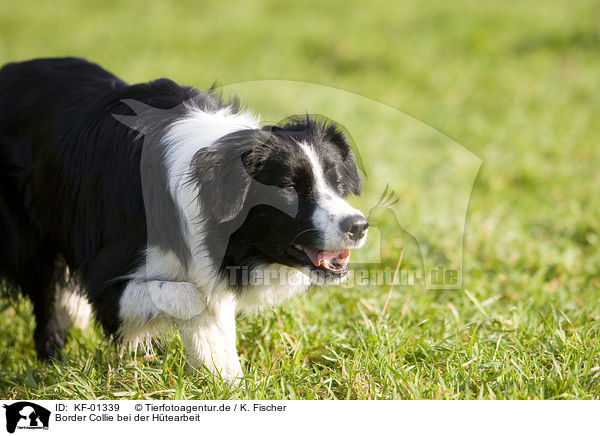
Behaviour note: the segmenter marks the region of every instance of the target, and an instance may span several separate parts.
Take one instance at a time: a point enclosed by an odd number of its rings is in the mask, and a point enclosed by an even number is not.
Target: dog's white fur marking
[[[230,107],[213,112],[203,111],[193,105],[189,109],[188,114],[171,125],[165,134],[163,140],[166,150],[166,163],[168,170],[168,177],[169,189],[173,198],[181,211],[187,232],[186,237],[192,253],[191,271],[186,279],[199,286],[204,286],[208,285],[207,278],[213,273],[217,266],[211,265],[208,259],[202,255],[203,250],[205,230],[198,220],[201,211],[197,200],[198,188],[186,182],[193,156],[198,150],[211,146],[218,140],[228,134],[241,130],[260,128],[260,119],[251,112],[233,113]],[[162,253],[151,252],[152,262],[162,263]]]
[[[215,112],[206,112],[191,106],[187,116],[173,123],[166,133],[163,140],[167,151],[166,155],[170,190],[173,197],[180,206],[185,207],[190,201],[195,202],[195,197],[190,197],[187,189],[182,185],[188,172],[190,164],[194,155],[198,150],[213,145],[219,138],[236,131],[247,129],[258,129],[260,121],[258,117],[248,112],[234,113],[228,107]]]
[[[155,246],[149,246],[146,250],[146,260],[145,264],[129,277],[139,280],[184,280],[184,268],[179,259],[173,251],[165,251]]]
[[[300,147],[307,157],[311,165],[313,174],[316,182],[316,193],[317,207],[313,213],[312,220],[315,227],[324,235],[323,250],[336,249],[350,245],[350,248],[357,248],[363,245],[366,240],[366,234],[358,243],[349,244],[345,235],[340,228],[340,221],[346,217],[356,215],[363,215],[360,211],[351,206],[334,191],[330,187],[325,179],[325,175],[316,153],[310,145],[301,142]]]
[[[147,342],[160,331],[173,325],[169,315],[161,311],[156,305],[152,297],[150,290],[150,286],[158,286],[159,282],[136,280],[131,280],[127,285],[123,292],[120,302],[120,317],[122,321],[121,328],[119,333],[125,343],[136,349],[138,344]],[[172,293],[171,298],[177,297]]]
[[[304,292],[309,288],[311,283],[310,274],[309,270],[303,271],[280,264],[268,264],[256,269],[253,276],[249,280],[256,280],[254,285],[247,288],[237,299],[237,307],[239,312],[250,312],[259,310],[266,307],[272,307],[280,304],[292,297],[296,295]]]
[[[55,301],[56,309],[56,314],[59,325],[62,330],[66,331],[72,326],[82,329],[86,329],[89,324],[92,317],[92,309],[86,298],[79,293],[76,289],[62,287],[58,287]]]
[[[198,369],[204,366],[227,381],[234,381],[243,374],[237,353],[236,342],[236,327],[235,322],[236,306],[234,296],[230,295],[221,299],[202,314],[191,319],[177,321],[177,325],[182,335],[183,344],[186,351],[188,362],[192,368]]]
[[[236,302],[233,293],[224,294],[218,299],[213,299],[210,304],[205,304],[199,291],[193,284],[185,282],[141,281],[131,280],[126,288],[121,299],[121,317],[124,321],[120,334],[125,342],[136,348],[138,344],[147,345],[148,340],[163,330],[176,324],[181,333],[190,368],[200,369],[204,366],[215,373],[219,373],[225,380],[232,381],[242,374],[237,354],[235,322]]]

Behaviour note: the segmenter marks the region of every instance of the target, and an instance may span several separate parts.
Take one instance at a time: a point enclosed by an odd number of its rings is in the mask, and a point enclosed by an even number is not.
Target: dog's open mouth
[[[347,268],[350,256],[350,251],[346,249],[330,251],[321,251],[309,247],[305,247],[298,245],[294,245],[293,248],[306,256],[315,267],[323,270],[332,272],[340,275],[344,275],[348,272],[348,268]]]

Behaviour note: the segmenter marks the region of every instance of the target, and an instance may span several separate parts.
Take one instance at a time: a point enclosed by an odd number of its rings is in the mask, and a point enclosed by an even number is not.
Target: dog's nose
[[[369,225],[365,217],[361,215],[354,215],[345,218],[340,222],[340,226],[342,231],[349,234],[350,238],[356,241],[360,240],[364,236],[367,229]]]

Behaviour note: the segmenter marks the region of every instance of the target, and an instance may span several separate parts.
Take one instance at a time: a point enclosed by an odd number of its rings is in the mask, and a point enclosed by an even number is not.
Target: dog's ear
[[[210,147],[200,150],[195,154],[193,162],[194,174],[193,178],[199,183],[200,195],[203,205],[219,224],[233,220],[242,210],[250,188],[251,178],[243,164],[243,155],[248,151],[241,147]]]
[[[194,156],[192,163],[192,174],[191,181],[200,184],[200,198],[203,204],[218,223],[230,222],[238,216],[244,207],[253,178],[252,176],[258,168],[264,154],[260,149],[266,138],[260,131],[248,130],[234,133],[223,138],[216,145],[199,150]]]
[[[362,178],[358,170],[357,163],[353,152],[353,148],[349,142],[347,135],[342,131],[338,125],[332,122],[328,122],[325,126],[324,133],[324,139],[328,142],[334,145],[341,155],[341,160],[338,164],[344,178],[347,195],[351,192],[356,195],[360,195],[362,190]],[[354,151],[358,152],[355,147]],[[360,155],[359,160],[360,163]]]

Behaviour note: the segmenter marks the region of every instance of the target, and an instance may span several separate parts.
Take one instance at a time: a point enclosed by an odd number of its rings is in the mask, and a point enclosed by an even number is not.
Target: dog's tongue
[[[322,266],[328,269],[330,269],[329,267],[334,260],[343,267],[347,264],[347,260],[350,254],[349,250],[329,251],[325,251],[321,252],[314,249],[305,247],[303,249],[313,264],[317,267]]]

